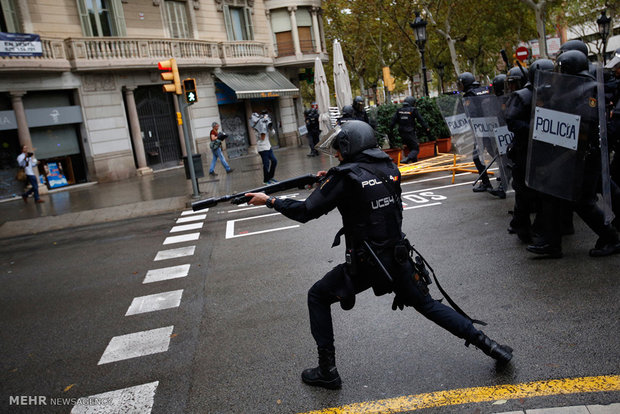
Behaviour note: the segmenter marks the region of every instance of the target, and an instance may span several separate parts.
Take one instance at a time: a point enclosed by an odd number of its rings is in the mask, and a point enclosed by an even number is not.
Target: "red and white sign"
[[[516,49],[516,58],[521,61],[523,61],[527,59],[529,54],[528,49],[525,47],[521,46]]]

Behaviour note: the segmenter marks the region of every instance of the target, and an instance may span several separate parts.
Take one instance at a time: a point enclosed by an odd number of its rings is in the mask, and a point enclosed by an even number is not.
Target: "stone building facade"
[[[228,156],[232,158],[252,152],[256,142],[249,120],[252,113],[268,110],[275,121],[276,135],[271,139],[274,146],[299,145],[298,127],[303,125],[303,105],[299,93],[299,72],[314,66],[315,59],[327,60],[319,0],[2,0],[0,53],[0,199],[14,194],[15,159],[22,145],[33,146],[41,163],[40,173],[45,176],[59,170],[68,184],[92,181],[115,181],[180,164],[186,153],[182,126],[177,125],[176,114],[180,109],[175,94],[163,93],[158,62],[176,58],[181,78],[196,78],[199,101],[188,109],[189,137],[193,153],[207,154],[211,122],[218,122],[231,138],[227,139]]]

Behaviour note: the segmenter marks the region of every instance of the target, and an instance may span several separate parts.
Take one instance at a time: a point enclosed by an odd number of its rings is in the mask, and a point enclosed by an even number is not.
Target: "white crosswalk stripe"
[[[194,241],[199,239],[200,233],[198,232],[196,233],[192,233],[176,236],[171,236],[166,238],[163,243],[164,245],[177,243],[189,241]]]
[[[206,214],[197,214],[195,215],[191,215],[184,217],[178,218],[176,221],[177,224],[185,223],[189,222],[202,220],[206,219]]]
[[[117,414],[124,413],[147,414],[151,412],[153,405],[155,392],[160,382],[156,381],[149,383],[107,392],[81,398],[71,411],[71,414]]]
[[[200,222],[198,223],[194,223],[175,226],[171,229],[170,233],[182,232],[191,230],[195,230],[202,229],[204,223]]]
[[[157,254],[154,261],[158,261],[172,259],[181,257],[190,256],[194,254],[196,246],[189,246],[178,248],[160,251]]]
[[[178,278],[187,276],[190,268],[190,264],[184,264],[182,265],[174,266],[163,268],[151,270],[148,271],[145,278],[143,282],[144,284],[149,283]]]
[[[159,353],[167,351],[170,343],[170,336],[173,331],[174,326],[166,326],[168,327],[154,329],[150,330],[113,337],[107,347],[98,363],[98,365]]]
[[[179,290],[166,292],[134,298],[125,316],[127,316],[144,313],[167,309],[178,307],[181,301],[183,290]]]

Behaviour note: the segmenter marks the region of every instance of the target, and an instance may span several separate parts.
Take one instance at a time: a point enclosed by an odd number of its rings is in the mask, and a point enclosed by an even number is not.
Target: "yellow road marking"
[[[412,395],[380,400],[364,402],[312,411],[304,414],[343,414],[394,413],[428,408],[489,401],[504,400],[564,394],[612,391],[620,391],[620,375],[573,378],[540,381],[518,384],[508,384],[489,387],[478,387],[441,391],[416,395]]]

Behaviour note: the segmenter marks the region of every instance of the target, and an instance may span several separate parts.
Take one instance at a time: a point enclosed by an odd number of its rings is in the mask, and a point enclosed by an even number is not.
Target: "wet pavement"
[[[194,198],[191,181],[186,178],[183,166],[161,171],[157,171],[153,174],[109,183],[86,183],[55,190],[41,196],[45,203],[35,204],[31,196],[26,204],[20,197],[0,201],[0,238],[5,238],[84,225],[121,220],[187,209],[194,200],[239,192],[258,187],[263,186],[262,163],[258,154],[253,154],[227,161],[234,170],[228,175],[218,161],[215,171],[218,176],[209,176],[208,171],[211,160],[211,154],[207,157],[203,154],[203,168],[205,176],[198,179],[200,198]],[[278,160],[275,178],[281,180],[328,169],[338,163],[334,158],[323,155],[316,157],[307,157],[308,146],[299,146],[273,150]]]

